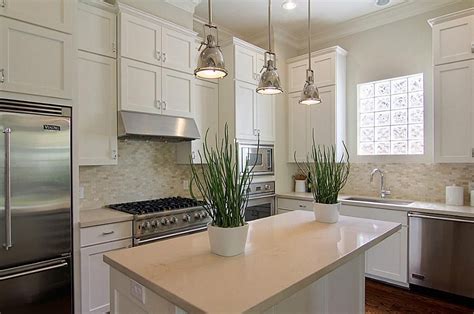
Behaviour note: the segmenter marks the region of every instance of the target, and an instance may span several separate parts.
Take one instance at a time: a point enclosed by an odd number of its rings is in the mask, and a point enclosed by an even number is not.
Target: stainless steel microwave
[[[258,148],[257,144],[239,144],[239,160],[240,170],[242,173],[246,164],[249,169],[253,168],[252,173],[255,175],[270,175],[274,174],[274,145],[260,145]]]

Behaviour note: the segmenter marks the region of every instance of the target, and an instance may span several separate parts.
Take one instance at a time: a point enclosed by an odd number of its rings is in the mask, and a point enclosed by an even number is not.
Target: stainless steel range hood
[[[200,134],[194,119],[168,116],[156,114],[142,113],[126,111],[119,111],[118,116],[118,136],[122,138],[125,137],[148,137],[157,140],[176,142],[183,141],[189,141],[200,138]]]

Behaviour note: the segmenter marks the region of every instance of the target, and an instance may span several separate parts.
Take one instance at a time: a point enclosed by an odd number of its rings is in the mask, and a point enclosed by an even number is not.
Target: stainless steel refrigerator
[[[0,313],[72,313],[72,270],[71,167],[71,133],[70,108],[5,100],[0,99]]]

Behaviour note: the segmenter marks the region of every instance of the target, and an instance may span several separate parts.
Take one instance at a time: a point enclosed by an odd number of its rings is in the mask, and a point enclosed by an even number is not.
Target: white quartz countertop
[[[472,218],[474,217],[474,207],[466,206],[457,206],[447,205],[443,203],[438,203],[414,201],[407,205],[363,202],[346,200],[349,198],[354,196],[346,195],[339,195],[339,199],[343,204],[347,205],[371,207],[405,211],[409,212],[410,211],[425,213],[430,213],[434,214],[447,215]],[[288,193],[280,193],[276,196],[283,198],[293,199],[307,201],[313,201],[313,197],[311,193],[286,192]],[[363,197],[369,199],[378,200],[377,198],[371,197]]]
[[[119,211],[107,208],[101,208],[97,209],[81,210],[80,213],[80,228],[92,227],[98,225],[114,223],[126,221],[130,221],[133,219],[133,215],[129,214]]]
[[[245,254],[233,257],[221,257],[210,253],[208,234],[203,232],[104,254],[104,262],[188,312],[207,312],[212,313],[258,311],[263,310],[279,302],[327,274],[401,229],[401,224],[341,216],[337,224],[326,224],[315,222],[313,212],[296,210],[291,212],[250,222],[249,234]]]

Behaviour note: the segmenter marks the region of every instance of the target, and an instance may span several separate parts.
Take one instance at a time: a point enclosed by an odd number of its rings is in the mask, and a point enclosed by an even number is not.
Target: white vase
[[[208,232],[211,250],[212,253],[222,256],[228,257],[238,255],[244,252],[247,239],[249,225],[246,223],[244,226],[231,228],[224,228],[208,225]]]
[[[305,187],[306,181],[304,180],[295,180],[295,192],[300,193],[306,192],[306,185]]]
[[[324,223],[335,223],[338,221],[339,217],[339,211],[341,204],[342,203],[330,204],[324,204],[315,202],[313,206],[314,213],[316,221]]]

